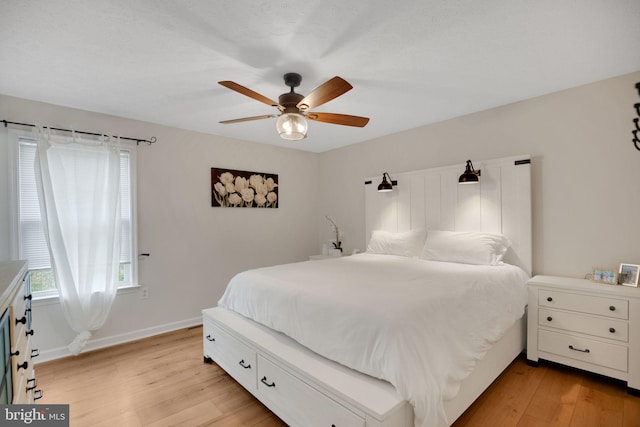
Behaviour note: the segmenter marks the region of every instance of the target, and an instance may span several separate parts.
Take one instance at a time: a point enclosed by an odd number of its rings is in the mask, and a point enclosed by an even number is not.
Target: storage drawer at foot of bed
[[[257,366],[256,361],[257,356],[255,351],[210,322],[205,322],[205,327],[204,331],[205,339],[205,354],[210,357],[228,373],[248,390],[253,391],[256,387],[256,370]]]
[[[586,338],[539,329],[539,337],[538,346],[539,350],[578,360],[624,372],[628,371],[628,350],[626,346],[607,343]]]
[[[364,419],[317,390],[285,371],[280,367],[259,355],[258,360],[258,397],[265,402],[269,402],[273,409],[278,408],[277,412],[287,424],[304,427],[309,426],[364,427],[365,423]]]

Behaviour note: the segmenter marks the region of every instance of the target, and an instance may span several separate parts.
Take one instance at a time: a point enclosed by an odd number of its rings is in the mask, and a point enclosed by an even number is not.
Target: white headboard
[[[478,185],[458,185],[458,179],[465,169],[465,164],[395,174],[390,173],[392,180],[397,181],[393,192],[377,193],[377,187],[382,179],[381,175],[365,179],[365,222],[367,243],[373,230],[400,231],[415,229],[463,231],[482,231],[505,234],[513,243],[505,258],[505,262],[519,266],[530,275],[532,271],[532,227],[530,154],[484,161],[474,161],[474,168],[482,171]]]

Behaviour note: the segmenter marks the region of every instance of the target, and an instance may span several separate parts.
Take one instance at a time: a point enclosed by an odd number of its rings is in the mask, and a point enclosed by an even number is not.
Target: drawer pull
[[[17,319],[17,318],[15,319],[16,325],[22,323],[22,324],[26,324],[27,319],[26,316],[21,317],[23,318]]]
[[[612,305],[613,306],[609,306],[609,310],[611,311],[615,311],[616,309],[616,307]]]
[[[20,352],[19,350],[14,351],[16,352],[10,353],[10,356],[17,356],[21,353]]]
[[[548,298],[547,296],[547,301],[549,302],[553,301],[553,298],[549,296]]]
[[[30,378],[32,379],[28,379],[27,382],[28,383],[33,382],[35,386],[36,384],[36,378]]]
[[[611,327],[610,329],[609,327],[609,331],[610,333],[614,333],[616,332],[615,328]]]
[[[243,358],[240,362],[239,360],[239,365],[246,369],[250,369],[251,367],[251,365],[250,364],[246,364],[246,363]]]
[[[43,394],[41,390],[35,390],[34,393],[34,400],[37,400],[42,398],[43,396]]]
[[[24,297],[24,300],[27,300],[31,301],[33,297],[32,297],[31,293],[30,295]]]
[[[25,362],[21,364],[17,364],[17,370],[21,369],[25,369],[25,371],[28,367],[28,363],[26,360]]]
[[[550,316],[549,316],[545,319],[550,322],[554,319]]]
[[[39,349],[32,349],[31,354],[32,359],[34,357],[40,356],[39,355]]]
[[[214,336],[213,338],[210,334],[206,336],[206,339],[211,342],[214,342],[215,340]]]
[[[275,387],[275,383],[273,382],[269,383],[266,377],[267,376],[263,376],[262,380],[260,381],[268,387]]]
[[[580,349],[576,348],[571,345],[569,345],[568,348],[574,351],[576,351],[586,353],[590,353],[590,351],[587,347],[587,349]]]
[[[27,336],[31,335],[32,337],[34,333],[34,330],[29,330],[31,331],[26,331],[25,334]]]

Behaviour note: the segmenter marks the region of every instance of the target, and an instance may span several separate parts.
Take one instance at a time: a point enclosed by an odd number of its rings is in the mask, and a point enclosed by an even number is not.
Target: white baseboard
[[[125,343],[181,329],[202,325],[202,317],[191,318],[180,321],[129,332],[128,333],[101,338],[89,341],[82,353]],[[70,356],[72,355],[66,346],[53,349],[41,351],[35,362],[33,363],[37,364]]]

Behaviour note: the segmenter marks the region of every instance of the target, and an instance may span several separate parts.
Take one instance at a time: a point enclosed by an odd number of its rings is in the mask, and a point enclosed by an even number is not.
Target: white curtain
[[[119,148],[113,141],[105,137],[98,141],[83,140],[52,135],[47,129],[36,128],[37,148],[35,164],[36,182],[41,208],[43,226],[50,252],[52,266],[63,312],[71,328],[77,332],[77,336],[68,347],[72,354],[78,355],[86,345],[91,333],[104,325],[117,291],[118,281],[120,245],[120,193]]]

